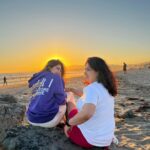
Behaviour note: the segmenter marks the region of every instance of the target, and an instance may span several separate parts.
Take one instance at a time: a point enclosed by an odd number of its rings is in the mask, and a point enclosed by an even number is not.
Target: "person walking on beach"
[[[4,81],[3,85],[7,85],[7,80],[6,76],[4,76],[3,81]]]
[[[125,75],[127,72],[127,65],[124,61],[123,66],[123,71]]]
[[[29,81],[29,88],[31,88],[32,92],[32,97],[31,97],[29,105],[26,112],[27,119],[30,125],[37,126],[49,128],[57,126],[63,119],[64,116],[66,111],[66,98],[67,96],[64,90],[65,87],[63,79],[64,71],[64,67],[63,63],[59,60],[50,60],[47,64],[43,70],[33,75],[33,76]]]
[[[87,59],[85,66],[85,77],[89,84],[83,89],[83,92],[75,88],[67,88],[68,92],[72,93],[72,96],[68,97],[67,100],[67,109],[69,121],[68,119],[64,128],[64,131],[66,135],[71,141],[80,146],[86,148],[91,148],[95,146],[101,148],[99,149],[103,149],[108,150],[108,148],[112,142],[114,142],[115,137],[114,133],[115,129],[114,106],[114,98],[117,94],[117,90],[115,78],[113,74],[104,60],[98,57],[91,57]],[[82,96],[77,100],[77,103],[75,99],[74,94],[80,96],[78,95]]]

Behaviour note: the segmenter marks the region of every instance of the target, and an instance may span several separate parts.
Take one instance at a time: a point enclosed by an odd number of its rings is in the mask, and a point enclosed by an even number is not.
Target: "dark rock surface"
[[[135,116],[134,112],[131,110],[127,110],[121,113],[122,114],[117,114],[116,117],[123,118],[123,119],[128,118],[134,118]]]
[[[37,127],[30,125],[22,125],[23,117],[24,119],[25,110],[25,106],[22,105],[18,103],[16,98],[12,96],[8,95],[0,95],[0,150],[82,150],[85,148],[82,148],[72,143],[65,135],[63,131],[63,128],[58,127],[52,128],[45,128]],[[93,150],[100,150],[101,148],[94,147]]]
[[[17,103],[17,99],[15,97],[8,95],[0,95],[0,144],[3,139],[6,133],[6,130],[11,128],[17,125],[21,124],[21,123],[23,119],[25,110],[25,106],[20,105],[22,104]]]
[[[4,140],[2,144],[5,149],[10,150],[84,150],[84,148],[82,148],[72,143],[65,135],[62,128],[57,127],[53,128],[45,128],[37,127],[29,125],[30,126],[24,126],[16,127],[7,131],[7,135],[6,135]],[[101,148],[100,148],[95,147],[90,150],[101,150]]]

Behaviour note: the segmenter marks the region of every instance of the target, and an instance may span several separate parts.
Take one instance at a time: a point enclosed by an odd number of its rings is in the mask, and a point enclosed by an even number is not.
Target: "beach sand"
[[[118,148],[115,149],[124,150],[124,149],[128,150],[130,149],[137,150],[149,150],[150,148],[150,69],[146,68],[142,69],[131,70],[126,74],[125,74],[121,72],[117,74],[118,84],[119,85],[118,90],[118,95],[116,98],[115,106],[116,126],[116,134],[120,142]],[[126,118],[123,114],[125,115],[126,113]]]
[[[116,150],[149,150],[150,148],[150,69],[146,68],[142,68],[140,69],[135,69],[129,70],[126,75],[122,72],[120,72],[116,73],[116,75],[118,83],[118,94],[116,98],[115,99],[115,109],[116,129],[116,133],[115,131],[116,136],[119,140],[119,145],[114,145],[110,148]],[[27,105],[28,102],[31,95],[31,92],[27,85],[18,85],[20,86],[16,86],[2,87],[0,90],[0,94],[10,94],[15,96],[23,105]],[[66,87],[70,87],[82,89],[84,86],[83,82],[83,77],[79,77],[75,78],[69,78],[65,80],[66,86]]]

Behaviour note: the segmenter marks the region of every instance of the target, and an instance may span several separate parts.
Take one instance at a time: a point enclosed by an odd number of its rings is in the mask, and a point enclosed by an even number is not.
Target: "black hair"
[[[97,80],[98,82],[103,84],[103,85],[108,91],[112,96],[116,96],[117,94],[117,89],[116,80],[113,74],[106,63],[102,58],[96,57],[91,57],[87,59],[86,63],[88,63],[91,68],[95,71],[98,72],[98,76]]]

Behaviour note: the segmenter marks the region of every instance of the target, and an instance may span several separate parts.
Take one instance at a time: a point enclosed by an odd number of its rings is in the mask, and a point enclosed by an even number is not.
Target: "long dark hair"
[[[95,71],[98,72],[98,78],[97,80],[100,84],[101,82],[106,89],[107,89],[110,94],[110,95],[115,96],[117,95],[117,89],[116,80],[113,74],[106,63],[102,58],[96,57],[91,57],[87,59],[86,63],[88,63],[91,68]]]
[[[53,60],[49,60],[46,65],[42,71],[50,71],[52,67],[53,68],[55,66],[60,65],[61,67],[61,76],[63,77],[65,73],[64,65],[60,60],[56,59],[51,59]]]

